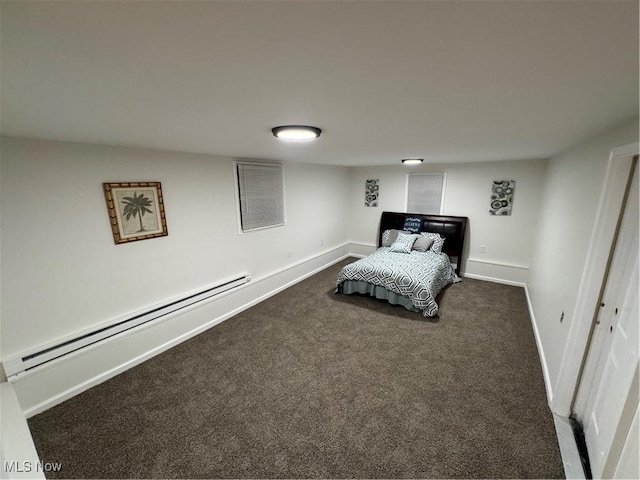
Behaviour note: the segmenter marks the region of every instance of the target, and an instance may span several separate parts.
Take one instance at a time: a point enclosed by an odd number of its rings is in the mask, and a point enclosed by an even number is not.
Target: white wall
[[[138,149],[9,138],[2,138],[1,206],[2,328],[1,348],[3,359],[60,338],[244,272],[250,272],[254,279],[236,303],[229,301],[214,312],[201,309],[180,320],[169,320],[155,330],[167,330],[161,335],[142,337],[130,342],[122,341],[123,358],[115,358],[113,345],[108,353],[93,353],[80,364],[73,380],[77,385],[203,325],[215,318],[263,295],[347,253],[348,217],[339,213],[349,198],[348,168],[285,163],[286,226],[238,236],[232,158]],[[154,180],[162,182],[169,236],[119,245],[113,244],[101,182]],[[73,383],[49,372],[15,384],[25,410],[70,387]]]
[[[576,300],[601,193],[610,152],[612,148],[638,141],[638,121],[636,120],[552,158],[549,162],[543,195],[543,202],[536,232],[529,278],[527,285],[532,311],[543,350],[541,354],[548,370],[548,386],[554,386],[557,381],[568,334],[576,307]],[[564,321],[560,323],[560,316],[565,311]],[[551,398],[554,392],[549,392]]]
[[[406,185],[408,173],[423,173],[446,172],[446,185],[443,214],[469,217],[463,266],[463,275],[521,284],[525,282],[533,247],[536,224],[539,213],[543,185],[547,162],[543,160],[532,160],[432,165],[428,164],[416,167],[365,167],[353,168],[351,175],[350,240],[371,247],[377,242],[377,232],[381,211],[406,211]],[[496,217],[489,214],[491,188],[493,180],[516,180],[512,215]],[[380,179],[379,207],[373,208],[364,206],[365,179]],[[485,246],[485,253],[480,253],[480,246]]]

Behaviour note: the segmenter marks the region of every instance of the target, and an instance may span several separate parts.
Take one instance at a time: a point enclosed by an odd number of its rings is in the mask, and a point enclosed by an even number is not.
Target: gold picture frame
[[[113,237],[115,244],[119,244],[159,237],[168,235],[162,191],[161,182],[109,182],[103,184],[104,191]]]

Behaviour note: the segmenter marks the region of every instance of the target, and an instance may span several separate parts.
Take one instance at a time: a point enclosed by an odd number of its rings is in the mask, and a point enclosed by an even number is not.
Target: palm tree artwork
[[[124,244],[129,242],[159,237],[168,235],[161,184],[160,182],[108,182],[102,183],[113,236],[115,244]]]
[[[141,192],[138,196],[138,192],[134,191],[133,196],[123,197],[121,201],[124,205],[122,213],[126,220],[131,220],[129,219],[138,217],[140,229],[137,232],[144,232],[145,229],[142,218],[147,213],[151,214],[155,213],[148,207],[152,207],[152,201]]]

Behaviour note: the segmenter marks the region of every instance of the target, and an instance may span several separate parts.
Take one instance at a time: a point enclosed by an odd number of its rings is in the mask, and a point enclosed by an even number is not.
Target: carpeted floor
[[[339,263],[192,339],[29,420],[29,425],[42,461],[63,463],[62,478],[561,478],[564,474],[525,298],[521,288],[467,279],[446,289],[439,298],[440,317],[432,320],[371,298],[333,294],[338,269],[353,259]]]

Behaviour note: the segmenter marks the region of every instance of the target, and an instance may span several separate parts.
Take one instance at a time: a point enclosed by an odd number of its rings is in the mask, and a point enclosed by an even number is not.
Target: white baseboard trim
[[[541,340],[537,323],[533,309],[527,286],[525,284],[524,288],[530,317],[541,364],[547,397],[549,406],[550,406],[553,398],[553,389],[550,378],[550,375],[543,346]]]
[[[347,243],[301,260],[278,270],[255,278],[249,283],[201,307],[191,309],[162,323],[124,335],[86,352],[79,352],[53,365],[31,371],[11,379],[26,418],[36,415],[113,377],[209,329],[303,280],[350,256]]]
[[[526,283],[528,275],[528,267],[503,263],[502,262],[490,261],[470,258],[463,261],[463,265],[462,276],[497,283],[523,287]]]
[[[355,257],[362,258],[375,252],[378,247],[374,244],[368,244],[356,242],[349,242],[349,249],[350,255]]]
[[[465,272],[460,275],[464,278],[468,278],[480,280],[495,283],[507,285],[521,287],[525,287],[525,283],[504,279],[486,276]]]

